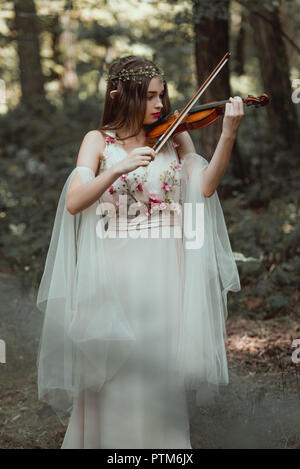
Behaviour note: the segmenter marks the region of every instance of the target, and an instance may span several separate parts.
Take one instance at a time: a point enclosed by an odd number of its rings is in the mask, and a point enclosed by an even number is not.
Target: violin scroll
[[[264,93],[259,97],[257,98],[252,95],[247,95],[249,96],[242,101],[248,106],[255,105],[255,107],[264,106],[268,105],[270,101],[270,100],[269,96],[265,93]]]

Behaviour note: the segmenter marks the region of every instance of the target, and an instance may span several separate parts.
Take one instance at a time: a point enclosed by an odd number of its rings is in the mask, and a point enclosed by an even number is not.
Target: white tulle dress
[[[227,292],[240,290],[239,275],[232,252],[217,192],[210,198],[203,198],[201,191],[201,174],[208,161],[196,153],[189,153],[179,162],[172,140],[166,143],[153,162],[119,178],[96,203],[74,216],[66,210],[66,194],[75,172],[85,184],[97,176],[89,167],[76,167],[69,176],[61,193],[45,267],[38,293],[37,305],[45,314],[37,361],[39,398],[47,401],[57,413],[63,423],[68,424],[62,448],[191,448],[186,390],[197,390],[197,404],[202,405],[209,394],[217,391],[220,384],[229,384],[225,346],[227,307]],[[115,138],[115,133],[110,130],[99,173],[128,155]]]

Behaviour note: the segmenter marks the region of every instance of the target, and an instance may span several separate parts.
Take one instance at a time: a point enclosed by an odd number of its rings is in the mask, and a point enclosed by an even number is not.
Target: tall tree
[[[22,94],[22,100],[25,101],[29,100],[33,95],[38,94],[44,96],[44,78],[42,73],[40,55],[39,33],[38,20],[34,0],[14,0],[14,10],[15,12],[14,27],[16,33],[18,57],[19,57],[19,69]]]
[[[297,120],[296,110],[291,98],[292,91],[289,73],[289,65],[283,35],[279,11],[277,6],[267,9],[256,2],[255,7],[252,8],[249,14],[249,19],[254,31],[254,39],[256,46],[260,63],[260,70],[262,77],[265,92],[270,95],[271,102],[267,107],[268,118],[271,131],[273,135],[280,134],[288,144],[296,140],[299,134],[299,128]]]
[[[198,83],[199,87],[229,49],[229,29],[228,25],[230,0],[193,0],[193,15],[195,38],[195,57]],[[230,97],[229,68],[227,63],[201,97],[203,103],[223,100]],[[213,124],[201,129],[202,153],[210,159],[213,154],[216,146],[221,134],[222,128],[222,119],[219,119]],[[244,178],[244,172],[241,158],[238,151],[237,142],[235,142],[232,155],[233,168],[233,172],[236,177]]]

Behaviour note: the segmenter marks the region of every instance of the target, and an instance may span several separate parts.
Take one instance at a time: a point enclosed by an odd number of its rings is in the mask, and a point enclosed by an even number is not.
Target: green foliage
[[[9,265],[11,269],[23,275],[25,285],[36,285],[40,277],[49,243],[59,196],[64,183],[68,175],[76,164],[77,155],[83,137],[86,132],[99,126],[101,103],[94,99],[79,101],[72,98],[66,98],[64,108],[56,108],[48,103],[36,101],[26,105],[21,105],[0,119],[0,139],[1,143],[0,156],[0,199],[2,216],[1,221],[1,244],[0,249],[1,255]]]
[[[285,147],[275,139],[262,139],[262,145],[248,138],[244,137],[242,132],[239,136],[240,146],[243,150],[243,161],[247,160],[247,184],[235,184],[234,198],[223,201],[224,214],[230,229],[230,239],[234,251],[242,253],[247,257],[254,257],[258,261],[248,262],[237,262],[241,278],[242,290],[239,295],[240,309],[247,304],[247,298],[258,298],[263,301],[256,307],[254,312],[248,309],[248,314],[253,317],[270,317],[278,312],[282,313],[287,312],[293,307],[292,296],[300,281],[300,252],[299,243],[300,235],[299,202],[300,198],[299,177],[299,170],[296,165],[300,149],[295,146]],[[249,136],[264,132],[268,134],[266,128],[250,128],[254,121],[248,118],[245,130]],[[231,182],[228,174],[223,182]]]

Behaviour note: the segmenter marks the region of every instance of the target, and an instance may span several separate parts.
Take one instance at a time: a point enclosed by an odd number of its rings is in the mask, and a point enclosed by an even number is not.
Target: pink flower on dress
[[[152,214],[153,210],[151,209],[150,209],[146,212],[146,216],[148,216],[148,217]]]
[[[161,202],[163,203],[160,203],[159,207],[162,211],[163,210],[167,208],[167,204],[165,202]]]
[[[127,180],[127,175],[126,174],[122,174],[120,178],[122,180]]]
[[[176,147],[181,146],[179,144],[174,141],[172,143],[174,148],[178,148]]]
[[[115,139],[113,137],[109,136],[107,138],[106,136],[105,142],[108,143],[115,143]]]
[[[154,203],[162,203],[163,201],[155,197],[149,197],[149,204]]]
[[[109,189],[109,193],[112,194],[116,191],[115,190],[113,186],[113,184]]]
[[[178,171],[181,170],[181,165],[179,164],[172,164],[171,166],[174,170]]]
[[[168,183],[164,182],[161,188],[166,191],[169,191],[171,187],[172,186]]]
[[[151,216],[149,215],[153,213],[153,208],[156,208],[156,206],[153,207],[152,204],[160,204],[164,203],[163,201],[157,198],[153,190],[152,194],[153,195],[149,197],[148,202],[148,211],[146,213],[147,216]],[[155,192],[157,192],[156,190]]]
[[[143,191],[143,188],[141,183],[140,183],[136,186],[139,191]]]

